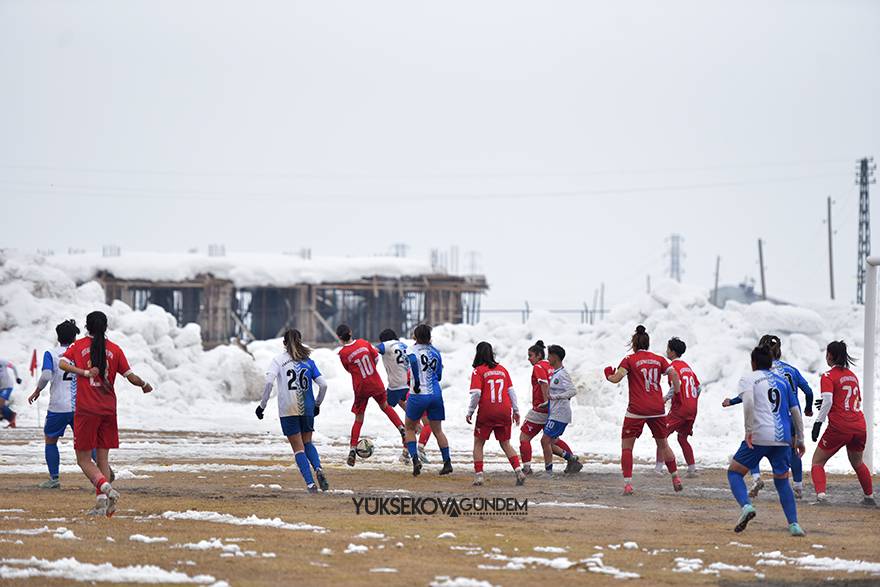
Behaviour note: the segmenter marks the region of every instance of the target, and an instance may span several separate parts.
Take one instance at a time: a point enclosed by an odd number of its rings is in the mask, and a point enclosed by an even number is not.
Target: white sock
[[[691,472],[695,472],[696,470],[696,466],[695,464],[692,464],[688,465],[688,471]]]
[[[751,474],[753,482],[754,481],[756,481],[760,480],[761,476],[761,474],[759,473],[753,473]]]
[[[624,478],[625,484],[631,484],[631,478],[626,478],[626,477]]]

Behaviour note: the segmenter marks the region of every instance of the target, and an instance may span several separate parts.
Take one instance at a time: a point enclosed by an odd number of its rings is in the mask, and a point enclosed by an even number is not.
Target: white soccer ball
[[[356,454],[361,458],[368,458],[372,455],[374,451],[374,447],[373,443],[368,439],[364,438],[360,439],[356,447]]]

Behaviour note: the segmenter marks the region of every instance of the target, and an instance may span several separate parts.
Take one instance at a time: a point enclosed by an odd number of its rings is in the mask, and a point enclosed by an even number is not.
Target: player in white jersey
[[[409,362],[407,358],[407,345],[399,340],[395,331],[391,329],[385,329],[379,334],[380,342],[376,347],[382,358],[387,376],[387,402],[390,407],[401,406],[405,413],[410,381],[410,373]],[[419,438],[418,453],[423,464],[428,462],[425,453],[425,445],[430,436],[431,430],[426,416],[423,416],[421,421],[422,427],[421,431],[417,431]],[[402,461],[409,462],[410,458],[408,450],[404,447]]]
[[[31,404],[39,398],[42,390],[50,383],[50,399],[44,427],[45,447],[44,446],[45,458],[50,478],[38,486],[45,489],[60,489],[59,469],[60,457],[57,445],[58,439],[63,436],[68,425],[73,430],[76,399],[77,378],[74,374],[61,370],[59,366],[61,357],[80,332],[74,320],[71,319],[56,325],[56,333],[59,346],[44,352],[41,373],[35,390],[27,400]]]
[[[15,377],[15,383],[20,384],[22,381],[14,364],[10,361],[0,358],[0,420],[5,419],[9,422],[8,427],[12,428],[16,427],[16,413],[10,409],[7,404],[11,396],[13,389],[13,380],[9,375],[8,370],[11,369]]]

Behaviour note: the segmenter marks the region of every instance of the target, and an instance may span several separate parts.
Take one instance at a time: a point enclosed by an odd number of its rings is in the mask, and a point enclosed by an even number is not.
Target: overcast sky
[[[645,290],[645,275],[661,276],[668,268],[666,237],[673,232],[684,235],[684,281],[711,287],[716,255],[721,255],[722,283],[758,276],[756,240],[765,238],[768,294],[796,301],[828,299],[825,197],[834,196],[838,297],[855,298],[857,197],[853,174],[857,157],[880,154],[880,1],[671,2],[359,1],[345,2],[83,1],[0,0],[0,193],[5,217],[0,246],[28,250],[119,245],[124,250],[179,251],[221,242],[229,250],[278,252],[311,247],[314,255],[380,254],[396,242],[409,243],[413,256],[426,256],[429,248],[458,245],[467,269],[466,251],[479,251],[479,265],[493,287],[484,307],[518,306],[527,298],[534,307],[579,307],[604,280],[608,305]]]

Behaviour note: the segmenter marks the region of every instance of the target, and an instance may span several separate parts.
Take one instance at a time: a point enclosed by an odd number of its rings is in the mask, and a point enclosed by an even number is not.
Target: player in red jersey
[[[356,416],[351,430],[350,449],[347,461],[348,466],[354,466],[356,461],[356,450],[367,404],[371,398],[377,402],[380,408],[394,425],[404,441],[405,429],[401,420],[392,407],[388,406],[385,386],[375,367],[379,358],[379,351],[366,340],[360,339],[352,340],[352,330],[347,324],[337,326],[336,333],[343,345],[338,353],[343,367],[351,374],[354,393],[354,402],[351,410]]]
[[[77,374],[76,399],[74,422],[74,446],[78,464],[83,472],[96,488],[97,504],[88,514],[112,516],[116,510],[119,494],[110,484],[109,450],[119,447],[117,422],[116,397],[114,386],[116,375],[120,374],[135,386],[141,387],[144,393],[152,392],[152,387],[133,373],[121,348],[106,338],[107,318],[104,313],[95,310],[86,317],[86,329],[90,335],[76,341],[68,347],[59,361],[59,367],[64,371]],[[91,460],[92,450],[96,450],[96,463]]]
[[[520,454],[523,466],[523,470],[527,475],[532,473],[531,465],[532,455],[531,441],[537,434],[541,433],[548,419],[549,382],[553,372],[553,368],[545,358],[546,354],[546,348],[543,341],[539,340],[528,349],[528,360],[533,366],[531,378],[532,394],[532,407],[527,414],[520,429]],[[572,473],[580,471],[583,467],[567,443],[560,438],[555,438],[552,449],[554,454],[563,457],[567,462],[565,473]]]
[[[819,441],[812,459],[811,475],[819,503],[826,503],[826,478],[824,464],[845,445],[850,463],[856,473],[864,494],[863,505],[877,506],[873,495],[871,472],[863,461],[867,435],[866,423],[861,404],[861,396],[858,378],[849,368],[853,360],[848,354],[845,341],[833,341],[826,347],[826,362],[832,368],[822,375],[820,381],[821,400],[816,401],[820,411],[813,426],[812,437],[814,442]],[[820,441],[819,439],[820,427],[827,417],[830,422]]]
[[[678,442],[682,449],[684,457],[688,467],[687,477],[693,477],[697,475],[693,450],[687,438],[693,434],[693,426],[697,414],[698,400],[700,392],[700,382],[691,367],[681,359],[687,348],[685,342],[678,338],[674,337],[668,341],[666,356],[671,361],[671,365],[678,375],[680,382],[679,394],[670,389],[665,398],[666,401],[672,400],[671,408],[667,418],[667,437],[676,432]],[[662,464],[661,451],[658,445],[658,466]]]
[[[629,390],[629,403],[624,419],[622,431],[622,452],[621,465],[625,482],[624,495],[633,494],[632,480],[633,458],[632,450],[636,439],[641,435],[644,425],[647,424],[663,457],[672,480],[675,491],[682,491],[682,484],[677,472],[675,457],[667,442],[667,428],[665,412],[665,404],[660,382],[661,375],[666,374],[675,394],[680,393],[680,380],[677,372],[665,358],[648,351],[650,338],[644,326],[638,325],[631,339],[631,346],[633,353],[623,359],[616,370],[612,366],[605,367],[605,376],[611,383],[618,383],[626,376]]]
[[[474,485],[483,485],[483,450],[485,442],[494,433],[510,463],[516,475],[516,485],[524,485],[525,477],[518,455],[510,443],[512,421],[518,425],[520,421],[519,408],[511,379],[506,369],[495,361],[494,351],[490,343],[484,341],[479,343],[476,348],[470,387],[470,401],[466,421],[471,425],[474,412],[477,411],[473,452],[475,476]]]

